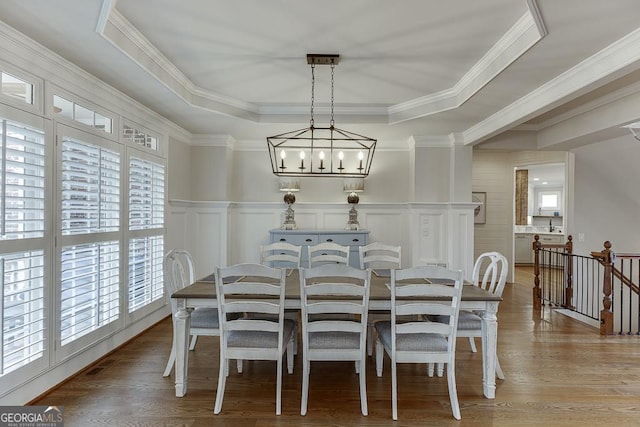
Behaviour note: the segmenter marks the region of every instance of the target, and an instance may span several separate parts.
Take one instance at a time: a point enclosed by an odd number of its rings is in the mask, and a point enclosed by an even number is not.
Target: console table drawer
[[[328,242],[333,242],[345,246],[360,246],[366,244],[366,234],[323,234],[319,236],[319,243]]]
[[[300,246],[307,246],[314,245],[319,243],[318,235],[289,234],[285,234],[274,233],[272,236],[272,242],[285,242]]]

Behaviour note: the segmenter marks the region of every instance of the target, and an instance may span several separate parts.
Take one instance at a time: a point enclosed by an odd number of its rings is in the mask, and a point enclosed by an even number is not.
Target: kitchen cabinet
[[[560,235],[539,235],[539,240],[541,244],[560,244],[564,243],[564,236],[559,234]],[[533,235],[531,238],[532,242],[533,240]]]
[[[515,263],[520,264],[532,264],[534,261],[534,256],[532,248],[533,236],[532,234],[521,234],[517,233],[514,238],[515,246]]]
[[[535,233],[517,233],[514,235],[515,257],[515,263],[520,264],[533,264],[535,259],[533,248],[534,235],[539,234],[539,240],[541,244],[564,244],[564,235],[560,234],[556,235]]]

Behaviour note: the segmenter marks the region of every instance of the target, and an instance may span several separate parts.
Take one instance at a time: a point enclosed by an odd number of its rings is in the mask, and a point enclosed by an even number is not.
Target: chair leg
[[[191,344],[190,342],[189,350],[194,350],[198,337],[197,335],[192,335]]]
[[[434,363],[430,362],[428,364],[428,377],[433,377],[434,373]]]
[[[452,412],[455,419],[459,420],[461,419],[461,415],[458,401],[455,374],[455,368],[453,363],[447,363],[447,371],[448,385],[451,407],[452,405]]]
[[[372,356],[373,352],[373,345],[375,334],[374,326],[373,323],[369,323],[367,329],[367,354],[368,356]]]
[[[469,337],[469,342],[471,349],[472,352],[475,353],[477,352],[477,350],[474,337]]]
[[[236,368],[238,373],[241,374],[242,374],[243,370],[243,360],[241,359],[237,359],[236,362]]]
[[[383,373],[383,365],[384,349],[382,343],[378,340],[376,340],[376,373],[378,377],[382,377]]]
[[[505,378],[504,374],[501,368],[498,357],[496,355],[496,366],[495,371],[496,369],[496,375],[499,379],[504,380]]]
[[[293,374],[294,366],[294,361],[295,347],[296,347],[295,343],[297,336],[294,336],[293,338],[287,345],[286,355],[287,359],[287,366],[288,374]]]
[[[444,374],[444,364],[442,363],[438,363],[437,368],[437,376],[441,378]]]
[[[283,362],[281,356],[277,361],[277,374],[276,397],[276,415],[281,415],[281,396],[282,382],[282,378]]]
[[[169,376],[173,367],[175,363],[176,355],[176,351],[175,334],[174,336],[174,341],[172,344],[172,346],[169,358],[163,374],[163,378]]]
[[[228,361],[225,356],[221,351],[220,358],[220,363],[218,384],[216,393],[216,397],[214,409],[214,414],[219,414],[221,410],[224,394],[226,382],[226,378],[228,374]]]
[[[393,420],[398,420],[397,407],[397,369],[395,360],[391,359],[392,377],[392,416]]]
[[[301,402],[301,415],[305,416],[307,412],[308,398],[309,381],[310,367],[310,362],[306,358],[306,353],[303,357],[303,365],[302,367],[303,371],[302,375],[303,375],[302,391]]]
[[[362,415],[367,416],[368,414],[367,398],[366,389],[366,372],[365,365],[367,356],[363,352],[360,363],[359,362],[360,367],[359,378],[360,387],[361,407]]]

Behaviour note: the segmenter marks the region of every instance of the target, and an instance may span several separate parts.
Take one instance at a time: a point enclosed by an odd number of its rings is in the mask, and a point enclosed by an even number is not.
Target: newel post
[[[568,235],[568,240],[565,244],[565,269],[566,277],[565,300],[565,306],[573,308],[572,304],[573,290],[572,282],[573,278],[573,266],[572,251],[573,247],[572,236]]]
[[[604,265],[603,292],[603,308],[600,315],[600,335],[613,335],[613,314],[611,310],[612,300],[611,301],[612,285],[612,274],[613,260],[611,248],[611,243],[605,240],[604,245],[605,249],[601,252],[602,256],[602,261]]]
[[[535,234],[534,239],[532,245],[532,249],[534,252],[534,277],[533,300],[533,309],[542,310],[542,297],[540,285],[540,280],[539,276],[540,272],[539,267],[539,252],[541,243],[539,241],[539,235]]]

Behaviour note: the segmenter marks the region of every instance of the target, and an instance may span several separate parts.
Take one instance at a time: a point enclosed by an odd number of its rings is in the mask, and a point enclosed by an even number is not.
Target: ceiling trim
[[[567,97],[578,96],[584,93],[594,85],[601,85],[614,80],[631,71],[640,67],[640,50],[636,48],[640,43],[640,27],[620,39],[519,99],[463,132],[465,144],[473,144],[481,142],[507,129],[523,123],[542,113],[549,111],[567,100]],[[601,66],[606,63],[606,67]]]
[[[389,122],[393,124],[457,108],[468,100],[546,35],[546,30],[541,20],[540,15],[529,10],[489,49],[478,62],[474,64],[466,74],[451,88],[390,107],[389,112]],[[531,0],[531,3],[535,5],[535,1]]]
[[[308,116],[308,108],[300,106],[258,105],[218,94],[198,87],[115,8],[116,0],[104,0],[95,31],[154,78],[186,103],[194,107],[254,122],[276,122],[280,116],[299,120]],[[452,88],[391,106],[354,106],[340,107],[340,114],[346,117],[357,117],[368,122],[375,123],[394,124],[457,108],[480,90],[546,35],[546,29],[537,8],[536,0],[527,0],[528,11],[482,56]]]

